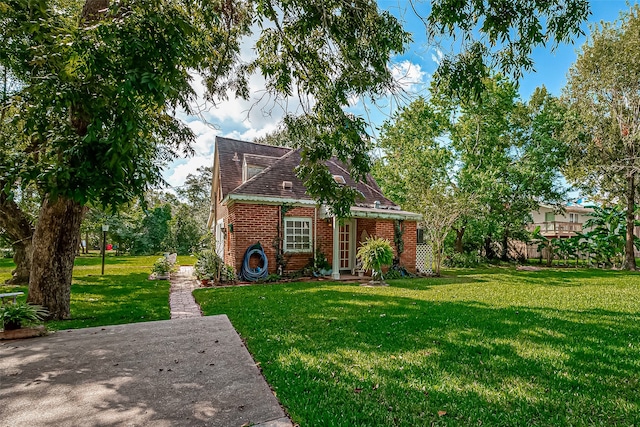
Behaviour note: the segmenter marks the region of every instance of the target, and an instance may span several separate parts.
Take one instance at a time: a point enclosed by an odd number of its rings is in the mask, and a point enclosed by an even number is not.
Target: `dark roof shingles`
[[[301,158],[299,151],[281,147],[268,146],[218,137],[216,141],[219,152],[220,167],[223,190],[223,197],[230,193],[236,194],[298,199],[299,200],[314,200],[307,194],[303,182],[295,175],[295,168],[300,164]],[[377,200],[383,208],[399,208],[383,195],[374,179],[367,174],[366,183],[360,182],[356,183],[351,177],[346,166],[334,157],[326,163],[332,175],[340,175],[344,177],[346,185],[357,188],[365,198],[356,200],[356,204],[363,204],[372,206]],[[242,179],[242,162],[244,154],[248,154],[248,160],[253,155],[281,157],[275,161],[269,159],[265,161],[271,163],[267,168],[243,184]],[[291,189],[283,189],[282,181],[289,181],[293,184]],[[238,153],[239,162],[232,161],[235,153]]]

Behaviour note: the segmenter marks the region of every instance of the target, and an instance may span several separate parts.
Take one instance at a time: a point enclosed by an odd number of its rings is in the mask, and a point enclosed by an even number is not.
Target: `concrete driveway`
[[[4,342],[0,347],[0,426],[241,426],[285,427],[291,424],[226,316],[216,316],[122,325],[56,332],[46,337]]]

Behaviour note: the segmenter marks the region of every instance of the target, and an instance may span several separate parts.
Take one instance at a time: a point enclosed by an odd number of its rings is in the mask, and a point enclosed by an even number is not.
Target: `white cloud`
[[[436,48],[435,48],[433,53],[431,53],[431,58],[435,64],[440,65],[441,62],[444,56],[443,52],[440,49]]]
[[[187,175],[196,173],[198,167],[205,166],[213,166],[213,155],[209,156],[196,156],[186,159],[186,163],[184,160],[179,160],[170,165],[168,170],[164,174],[166,182],[173,187],[177,187],[183,185]]]
[[[393,77],[403,90],[410,92],[419,90],[429,76],[427,72],[423,71],[421,65],[405,60],[399,63],[396,63],[391,66],[391,71]]]

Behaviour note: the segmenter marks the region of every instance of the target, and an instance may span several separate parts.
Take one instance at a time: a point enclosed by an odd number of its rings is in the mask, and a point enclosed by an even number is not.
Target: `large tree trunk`
[[[466,228],[466,226],[462,225],[458,228],[454,228],[455,233],[456,231],[455,248],[455,252],[459,253],[463,253],[463,238]]]
[[[28,283],[31,264],[31,243],[33,232],[32,224],[28,218],[20,209],[13,199],[10,199],[6,193],[0,191],[0,227],[4,229],[7,235],[12,241],[12,246],[14,250],[14,260],[16,267],[12,272],[12,278],[7,281],[7,283],[14,284],[24,284]]]
[[[28,284],[30,275],[32,252],[32,248],[31,235],[29,238],[13,244],[14,255],[13,259],[16,267],[12,272],[12,278],[7,281],[7,284],[17,285],[20,284]]]
[[[507,229],[503,233],[502,239],[501,256],[501,260],[506,261],[508,261],[508,248],[509,234]]]
[[[83,206],[76,202],[60,196],[56,199],[50,199],[48,195],[43,201],[33,239],[33,257],[29,285],[28,302],[41,305],[49,309],[49,319],[64,319],[70,316],[70,295],[73,266],[78,246],[79,232],[84,211]]]
[[[485,255],[487,259],[492,260],[496,258],[496,256],[495,252],[493,248],[493,241],[491,236],[487,236],[486,238],[485,236],[484,243]]]
[[[635,249],[634,245],[635,211],[635,174],[631,171],[627,177],[627,189],[626,226],[625,259],[623,268],[629,270],[636,270]]]

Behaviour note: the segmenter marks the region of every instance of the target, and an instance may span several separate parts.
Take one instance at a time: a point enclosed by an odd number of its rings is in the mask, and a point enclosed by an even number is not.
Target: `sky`
[[[215,105],[206,105],[196,117],[181,113],[177,114],[192,130],[196,136],[193,156],[175,160],[165,167],[163,175],[169,186],[175,188],[181,186],[189,173],[195,173],[198,166],[212,166],[215,136],[221,136],[249,141],[276,130],[286,110],[294,112],[299,104],[293,99],[283,106],[274,103],[265,96],[263,79],[258,74],[250,78],[251,100],[230,99]],[[413,42],[404,54],[392,58],[391,66],[393,73],[400,82],[407,95],[400,98],[396,97],[380,100],[374,108],[355,99],[351,110],[355,113],[364,115],[370,122],[375,136],[375,129],[391,116],[395,110],[410,101],[411,97],[426,91],[432,74],[442,56],[442,52],[436,47],[428,45],[424,25],[411,9],[407,0],[378,0],[381,10],[387,10],[404,22],[405,29],[413,34]],[[535,71],[526,73],[520,81],[521,98],[526,100],[536,88],[543,85],[554,95],[559,96],[566,81],[567,72],[576,59],[579,48],[586,41],[586,35],[575,39],[571,44],[560,45],[553,52],[550,47],[536,49],[533,54]],[[604,21],[615,21],[622,10],[628,10],[628,0],[590,0],[592,16],[583,25],[583,31],[589,35],[589,26]],[[247,61],[254,56],[249,43],[243,46],[241,57]],[[426,14],[429,1],[417,2],[419,13]],[[193,79],[196,92],[202,94],[204,90],[198,77]],[[632,5],[640,0],[631,0]]]

